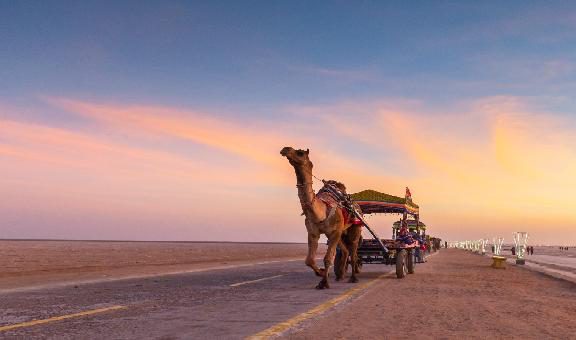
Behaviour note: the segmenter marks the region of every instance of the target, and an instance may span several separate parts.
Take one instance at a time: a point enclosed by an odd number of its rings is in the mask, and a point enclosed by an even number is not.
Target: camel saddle
[[[336,209],[340,209],[344,218],[345,224],[352,223],[350,224],[358,225],[363,224],[361,220],[356,217],[353,210],[359,211],[360,207],[355,207],[351,200],[347,197],[346,193],[341,190],[330,182],[334,181],[327,181],[323,187],[318,191],[316,198],[324,202],[329,210]]]

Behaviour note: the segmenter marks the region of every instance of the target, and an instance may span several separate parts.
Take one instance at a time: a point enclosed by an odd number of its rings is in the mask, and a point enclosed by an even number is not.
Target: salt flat
[[[533,255],[528,257],[528,261],[542,264],[546,264],[562,266],[570,268],[576,269],[576,257],[567,257],[547,255]]]

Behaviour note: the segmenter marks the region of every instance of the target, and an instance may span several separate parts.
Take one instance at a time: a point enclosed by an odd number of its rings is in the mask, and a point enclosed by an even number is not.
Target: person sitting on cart
[[[410,232],[406,222],[404,221],[402,222],[402,226],[400,229],[398,233],[397,242],[400,242],[404,244],[399,246],[403,247],[417,248],[418,241],[416,237],[414,232]]]
[[[398,239],[404,243],[407,244],[412,244],[414,241],[412,233],[409,232],[406,221],[403,221],[399,231],[398,234]]]
[[[400,237],[404,237],[408,235],[409,231],[408,227],[407,222],[406,220],[403,220],[401,224],[401,226],[399,230],[398,234]]]

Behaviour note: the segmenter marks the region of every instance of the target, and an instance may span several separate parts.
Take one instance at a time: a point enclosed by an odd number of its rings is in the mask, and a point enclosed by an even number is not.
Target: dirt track
[[[415,275],[401,281],[391,278],[384,279],[355,301],[338,307],[321,318],[305,324],[301,330],[284,336],[291,339],[330,339],[425,338],[484,339],[492,337],[501,338],[545,339],[553,338],[576,339],[576,284],[548,277],[542,274],[511,266],[504,270],[495,270],[489,267],[491,259],[459,250],[442,250],[425,265],[419,266]]]

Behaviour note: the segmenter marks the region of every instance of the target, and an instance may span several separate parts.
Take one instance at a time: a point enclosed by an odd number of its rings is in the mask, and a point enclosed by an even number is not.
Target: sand
[[[490,258],[455,249],[441,250],[426,263],[417,267],[417,273],[404,279],[385,278],[356,300],[339,306],[334,311],[303,325],[302,329],[284,336],[291,339],[398,339],[431,338],[454,339],[519,338],[525,339],[576,338],[576,284],[515,266],[510,266],[505,270],[490,269]]]
[[[0,241],[0,290],[4,291],[9,290],[51,285],[105,280],[121,278],[153,275],[235,265],[242,265],[267,261],[295,259],[304,261],[307,249],[306,244],[226,243],[164,242],[111,242],[89,241]]]

